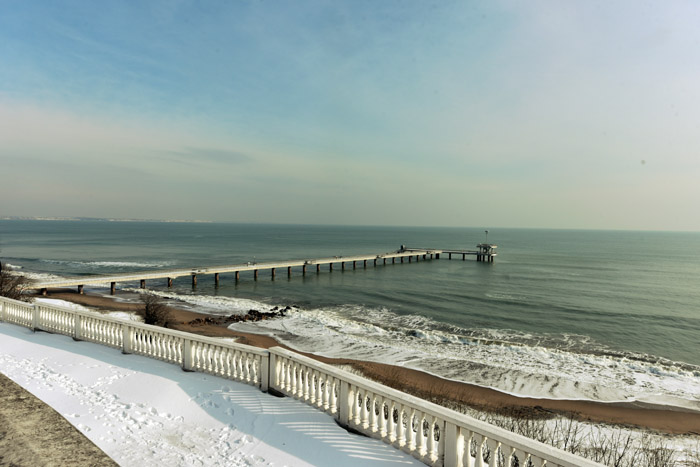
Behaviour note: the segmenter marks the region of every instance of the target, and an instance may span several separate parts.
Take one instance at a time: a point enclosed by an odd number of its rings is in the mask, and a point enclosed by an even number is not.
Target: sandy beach
[[[640,427],[672,434],[700,434],[700,413],[676,410],[646,404],[628,403],[608,403],[574,400],[559,400],[519,397],[476,385],[448,380],[417,370],[379,363],[348,359],[330,358],[302,352],[298,352],[325,363],[349,366],[371,379],[403,391],[434,401],[442,400],[450,404],[463,404],[475,409],[506,413],[521,413],[525,411],[535,416],[548,416],[554,413],[585,421]],[[170,306],[171,315],[170,328],[211,337],[235,337],[238,342],[262,348],[277,346],[289,348],[268,336],[238,332],[228,329],[225,324],[202,323],[202,319],[212,316]],[[50,293],[50,298],[64,300],[100,310],[108,310],[133,312],[140,308],[140,304],[113,300],[108,297],[93,295],[81,295],[73,291],[57,290]],[[189,323],[199,319],[197,324]]]

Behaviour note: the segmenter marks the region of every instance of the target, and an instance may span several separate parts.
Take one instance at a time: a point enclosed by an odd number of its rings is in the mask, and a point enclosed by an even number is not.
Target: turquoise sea
[[[225,274],[216,288],[212,276],[201,276],[196,290],[187,278],[176,280],[173,287],[149,280],[148,289],[195,309],[215,314],[226,314],[291,305],[295,310],[284,319],[235,325],[238,329],[273,335],[293,347],[313,352],[383,361],[422,369],[447,377],[492,387],[512,393],[542,397],[608,400],[636,400],[700,409],[700,233],[508,229],[489,229],[488,241],[497,244],[499,254],[493,264],[458,258],[363,267],[306,272],[295,269],[290,279],[279,271],[275,280],[262,271],[258,280],[243,272],[238,283]],[[31,277],[72,276],[282,260],[385,253],[403,244],[412,247],[473,249],[486,239],[485,228],[360,227],[83,221],[34,221],[0,220],[0,258]],[[139,284],[121,284],[123,297],[131,296]],[[99,287],[92,292],[108,293]]]

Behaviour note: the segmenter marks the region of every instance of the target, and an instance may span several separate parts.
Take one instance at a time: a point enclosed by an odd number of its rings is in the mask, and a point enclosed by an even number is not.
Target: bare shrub
[[[11,269],[5,264],[0,263],[0,296],[23,301],[31,301],[31,298],[25,293],[28,285],[30,285],[31,280],[24,276],[13,273]]]
[[[144,294],[140,297],[144,307],[138,311],[138,314],[143,317],[145,323],[148,324],[167,327],[170,319],[170,310],[156,295]]]

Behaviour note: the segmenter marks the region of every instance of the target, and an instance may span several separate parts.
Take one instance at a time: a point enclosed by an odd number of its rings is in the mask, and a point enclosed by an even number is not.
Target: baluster
[[[501,443],[496,440],[487,438],[486,444],[488,447],[490,455],[489,458],[489,464],[488,462],[489,467],[496,467],[498,463],[498,449]]]
[[[530,457],[530,461],[534,467],[543,467],[547,464],[545,460],[539,457],[532,455]]]
[[[407,411],[403,404],[399,404],[399,408],[398,413],[399,417],[398,422],[399,433],[398,440],[399,447],[404,448],[407,444],[407,430],[410,429],[409,424]]]
[[[337,378],[331,376],[330,380],[329,397],[329,409],[331,414],[338,414],[338,397],[335,395],[337,390],[339,393],[340,387],[339,382]]]
[[[482,435],[475,433],[474,432],[473,437],[476,443],[476,454],[475,467],[484,467],[484,463],[483,459],[485,439]]]
[[[416,409],[411,407],[409,411],[407,426],[407,445],[409,452],[413,453],[416,449],[417,434],[417,427],[415,426],[416,420]]]
[[[398,439],[398,431],[397,424],[394,420],[394,410],[398,410],[396,407],[396,403],[392,400],[387,401],[388,409],[388,427],[387,431],[388,441],[393,445]]]
[[[316,370],[311,369],[307,367],[304,367],[303,372],[303,400],[310,403],[311,405],[315,405],[318,399],[318,374]]]
[[[332,390],[329,376],[323,372],[321,380],[323,384],[322,393],[322,407],[325,412],[329,412],[331,407],[330,398],[330,391]]]
[[[291,379],[291,364],[290,360],[285,358],[285,388],[287,392],[293,394],[292,392]]]
[[[428,443],[427,447],[428,451],[428,455],[431,461],[435,461],[439,458],[440,454],[438,451],[439,444],[439,440],[443,435],[443,430],[441,430],[439,422],[437,416],[431,416],[430,419],[430,426],[428,432]]]
[[[427,453],[427,442],[429,434],[428,432],[429,430],[427,426],[427,416],[421,411],[417,411],[417,420],[416,443],[416,449],[421,457],[425,456]]]

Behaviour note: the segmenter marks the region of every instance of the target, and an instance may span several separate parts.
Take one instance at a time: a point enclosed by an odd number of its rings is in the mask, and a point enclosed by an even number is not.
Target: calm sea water
[[[239,329],[270,334],[299,349],[376,360],[416,367],[449,377],[527,395],[608,400],[641,400],[700,408],[700,233],[491,229],[488,240],[499,245],[497,259],[492,265],[458,258],[352,268],[306,272],[294,270],[291,279],[281,270],[273,281],[265,271],[256,282],[251,274],[242,273],[240,283],[223,274],[217,289],[211,276],[202,276],[194,291],[188,278],[177,279],[172,290],[154,281],[147,285],[158,293],[211,313],[230,313],[290,304],[296,308],[287,318],[269,323],[237,325]],[[395,250],[400,246],[472,249],[486,238],[483,229],[440,228],[348,227],[217,224],[31,221],[0,221],[0,256],[26,274],[68,276],[229,264],[245,262],[380,253]],[[127,289],[138,285],[118,284]]]

